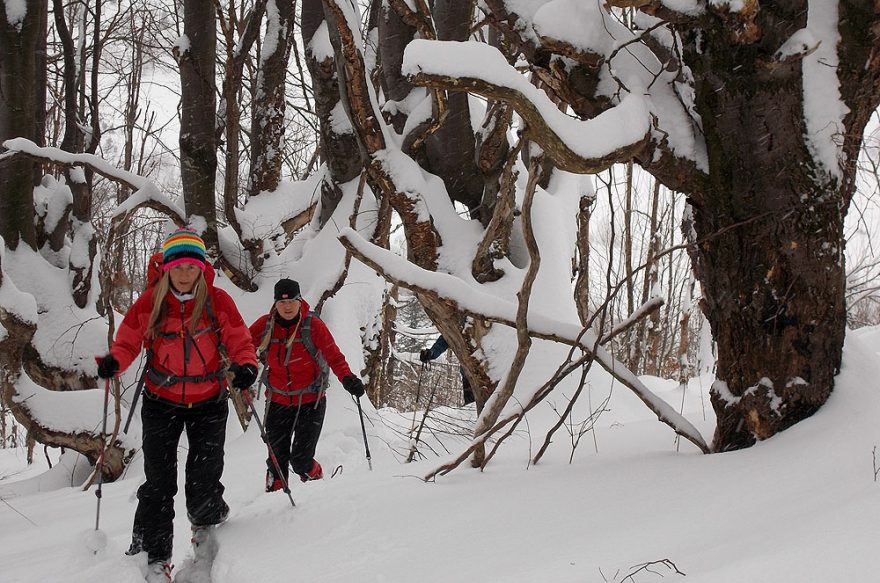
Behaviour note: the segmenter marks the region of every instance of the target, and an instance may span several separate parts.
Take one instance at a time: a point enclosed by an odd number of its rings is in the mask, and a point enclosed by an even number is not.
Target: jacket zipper
[[[188,356],[187,352],[187,341],[185,321],[185,303],[181,301],[180,304],[181,332],[181,336],[183,340],[184,361],[183,372],[183,376],[186,377],[187,373]],[[181,404],[186,404],[185,400],[186,380],[181,381]]]
[[[290,362],[283,362],[287,378],[287,390],[290,391],[292,390],[292,377],[290,369]],[[294,402],[294,395],[290,395],[290,403],[292,407],[295,403]],[[286,346],[289,341],[289,336],[285,335],[285,341],[284,346]],[[279,357],[282,355],[279,351]]]

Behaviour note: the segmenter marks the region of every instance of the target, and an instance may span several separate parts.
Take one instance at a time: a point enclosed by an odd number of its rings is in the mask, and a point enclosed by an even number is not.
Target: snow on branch
[[[113,218],[130,214],[140,207],[150,207],[168,216],[180,226],[185,223],[185,212],[177,205],[164,196],[153,182],[139,175],[118,168],[96,155],[84,153],[72,153],[53,147],[41,147],[26,138],[14,138],[3,142],[3,146],[10,151],[63,166],[86,166],[107,179],[122,184],[135,192],[114,211]]]
[[[108,178],[121,183],[133,190],[138,190],[148,182],[145,178],[133,173],[121,170],[111,165],[101,158],[92,154],[81,153],[75,154],[53,147],[40,147],[28,139],[19,137],[4,141],[3,146],[11,151],[19,152],[44,161],[48,161],[67,166],[74,165],[81,165],[90,167],[96,172]]]
[[[606,4],[610,7],[619,8],[634,8],[660,19],[673,23],[686,23],[704,15],[706,11],[706,3],[702,0],[606,0]]]
[[[424,270],[393,252],[371,244],[349,227],[341,231],[339,238],[342,244],[359,260],[393,283],[421,294],[438,297],[444,302],[456,304],[458,310],[474,318],[499,323],[513,328],[517,327],[517,304],[474,288],[458,278],[450,275]],[[633,391],[662,422],[690,441],[705,453],[711,451],[696,428],[666,402],[653,393],[630,371],[601,347],[594,333],[577,325],[561,321],[532,312],[527,317],[528,334],[533,337],[575,346],[592,355],[601,366],[619,381]]]
[[[618,160],[632,158],[642,151],[649,142],[651,127],[651,114],[645,101],[640,95],[628,94],[618,104],[590,120],[579,120],[568,116],[557,108],[547,95],[532,84],[514,68],[509,65],[500,51],[486,43],[416,40],[406,46],[402,71],[414,85],[453,91],[466,91],[510,103],[529,126],[529,137],[539,144],[561,169],[575,173],[594,173],[602,171]]]

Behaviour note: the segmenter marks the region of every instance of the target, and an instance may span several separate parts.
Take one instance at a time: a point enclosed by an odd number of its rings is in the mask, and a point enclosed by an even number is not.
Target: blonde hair
[[[266,324],[261,342],[257,349],[257,354],[264,352],[271,342],[274,330],[275,320],[277,313],[277,309],[274,303],[269,313],[269,317]],[[296,336],[296,331],[298,330],[302,320],[299,310],[297,313],[297,318],[300,318],[296,325],[294,332],[288,339],[286,343],[286,348],[288,348],[295,342]]]
[[[159,334],[167,312],[166,296],[171,286],[169,272],[165,271],[153,289],[152,308],[148,322],[145,336],[149,339],[155,339]],[[190,322],[189,330],[192,335],[196,332],[208,299],[207,283],[204,277],[204,273],[200,272],[192,291],[195,303]]]
[[[270,343],[273,334],[275,321],[275,316],[277,312],[274,303],[269,313],[269,317],[266,324],[261,342],[257,350],[258,354],[265,351]]]

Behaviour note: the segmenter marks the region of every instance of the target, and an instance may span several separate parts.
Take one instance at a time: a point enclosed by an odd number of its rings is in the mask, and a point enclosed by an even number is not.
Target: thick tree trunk
[[[362,155],[354,131],[337,130],[345,125],[334,125],[334,110],[342,110],[336,63],[332,54],[321,50],[327,46],[323,43],[324,38],[315,36],[324,20],[324,8],[321,0],[303,0],[301,10],[302,37],[305,50],[307,67],[311,75],[316,114],[319,120],[320,134],[320,151],[328,170],[328,175],[321,184],[321,213],[318,221],[322,226],[330,217],[341,199],[342,193],[338,185],[351,181],[358,176],[363,169]],[[321,30],[320,35],[326,34]]]
[[[403,102],[413,89],[413,85],[401,74],[401,66],[406,45],[416,37],[416,28],[406,23],[397,12],[386,3],[382,2],[381,12],[378,19],[378,52],[381,65],[381,73],[380,82],[386,101],[391,102]],[[390,123],[397,133],[403,132],[408,115],[399,109],[395,108],[387,113]]]
[[[218,257],[215,200],[215,184],[217,165],[217,148],[215,131],[216,111],[215,63],[216,59],[216,16],[214,3],[209,0],[184,0],[184,35],[188,44],[178,55],[181,79],[181,118],[180,139],[181,173],[187,217],[200,216],[205,221],[206,229],[202,236],[211,254]]]
[[[711,173],[704,191],[691,197],[698,243],[690,251],[704,294],[703,308],[718,346],[717,380],[710,395],[718,418],[713,447],[717,452],[750,446],[757,439],[767,438],[813,414],[828,398],[841,361],[845,322],[843,246],[843,222],[848,196],[837,181],[817,166],[805,142],[801,63],[782,64],[773,71],[759,71],[758,47],[751,45],[732,50],[725,30],[716,35],[701,37],[703,59],[694,56],[697,106],[702,117]],[[784,39],[807,23],[790,20],[763,27],[780,36],[767,42]],[[688,43],[688,50],[695,53],[699,47]]]
[[[294,4],[288,0],[283,0],[275,3],[277,10],[267,11],[268,29],[262,48],[261,65],[258,77],[258,92],[254,107],[251,132],[251,170],[248,193],[252,197],[262,191],[274,191],[280,182],[283,149],[281,143],[284,133],[284,120],[286,108],[285,89],[287,66],[294,37]]]
[[[258,0],[245,18],[244,28],[239,41],[235,39],[236,25],[235,5],[230,5],[225,21],[221,21],[221,28],[225,36],[226,58],[221,100],[221,119],[216,135],[225,137],[226,149],[224,169],[223,208],[226,220],[240,238],[242,245],[250,256],[251,265],[257,270],[261,269],[263,261],[263,241],[259,239],[248,239],[243,236],[236,212],[239,201],[239,189],[241,149],[240,145],[242,80],[244,67],[250,52],[257,40],[266,6],[266,0]],[[251,139],[260,139],[259,135],[252,134]]]
[[[46,6],[43,0],[26,0],[26,16],[21,22],[9,23],[5,13],[0,20],[0,142],[15,137],[34,138],[38,123],[35,117],[35,104],[42,102],[37,97],[36,65],[38,49],[45,34],[44,30]],[[30,159],[20,155],[0,161],[0,184],[3,188],[0,192],[0,235],[9,249],[16,249],[20,241],[36,249],[36,233],[34,225],[33,185],[35,163]]]
[[[483,197],[484,177],[477,166],[476,141],[470,118],[469,95],[461,91],[447,96],[447,116],[439,128],[425,143],[425,151],[427,158],[427,169],[442,179],[451,198],[465,205],[470,209],[478,209]],[[468,41],[474,5],[473,0],[436,0],[433,5],[433,15],[436,23],[438,40]]]

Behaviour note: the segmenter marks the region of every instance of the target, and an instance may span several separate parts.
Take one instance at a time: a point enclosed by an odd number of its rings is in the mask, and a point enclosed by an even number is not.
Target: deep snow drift
[[[374,470],[368,471],[356,408],[335,380],[329,392],[330,406],[318,453],[327,477],[322,482],[292,485],[295,510],[283,493],[263,493],[265,450],[254,425],[245,435],[230,418],[224,479],[232,515],[218,533],[220,548],[213,570],[214,583],[464,581],[599,583],[605,581],[629,581],[746,582],[791,583],[877,580],[876,553],[880,539],[880,484],[876,481],[872,450],[880,441],[880,393],[875,389],[880,373],[880,329],[849,332],[842,371],[831,399],[817,415],[776,437],[745,451],[705,456],[684,440],[677,453],[671,429],[659,423],[630,393],[597,370],[590,374],[594,409],[610,393],[607,409],[598,419],[595,435],[584,434],[573,454],[568,432],[557,433],[550,451],[537,466],[527,462],[544,440],[545,428],[558,418],[550,406],[539,407],[506,443],[484,473],[463,467],[429,484],[418,479],[443,460],[436,457],[405,465],[390,450],[406,450],[406,442],[382,424],[410,425],[414,414],[369,410],[368,429]],[[1,450],[0,465],[0,582],[141,582],[142,558],[125,556],[141,473],[139,460],[132,465],[124,479],[104,486],[101,527],[107,543],[94,536],[95,495],[77,488],[87,471],[82,461],[68,455],[48,473],[24,464],[21,450]],[[705,394],[712,380],[705,377],[689,386],[683,413],[710,439],[714,419]],[[190,550],[181,486],[178,496],[174,564],[183,564]],[[648,385],[678,410],[683,397],[673,381],[645,379]],[[446,445],[454,455],[467,440],[449,435]],[[472,409],[441,412],[473,421]],[[686,578],[661,562],[639,570],[641,564],[668,559]]]

